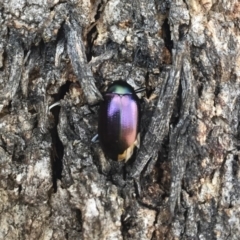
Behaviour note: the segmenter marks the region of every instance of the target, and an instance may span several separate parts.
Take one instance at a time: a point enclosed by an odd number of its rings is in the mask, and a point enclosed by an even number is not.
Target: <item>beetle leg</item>
[[[56,102],[53,104],[49,106],[48,110],[50,111],[53,107],[58,106],[60,106],[60,101]]]
[[[134,143],[134,144],[138,149],[140,146],[140,133],[138,133],[137,138]]]
[[[97,133],[91,140],[91,142],[95,143],[99,142],[99,137]]]
[[[129,147],[126,151],[126,157],[125,162],[126,162],[130,159],[133,154],[133,153],[135,146],[135,141],[134,144]]]
[[[127,150],[125,150],[122,154],[118,154],[118,161],[121,161],[125,159],[126,159],[126,157],[127,153],[126,155]],[[126,161],[127,160],[125,160],[125,161]]]
[[[131,157],[133,153],[135,146],[135,141],[130,147],[125,150],[122,154],[118,154],[118,161],[121,161],[125,159],[125,162],[127,162]]]

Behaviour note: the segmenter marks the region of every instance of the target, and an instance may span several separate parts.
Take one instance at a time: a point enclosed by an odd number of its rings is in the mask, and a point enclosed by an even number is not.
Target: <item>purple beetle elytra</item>
[[[123,161],[123,160],[128,161],[131,157],[134,151],[135,146],[139,147],[140,141],[139,125],[140,121],[140,110],[139,99],[131,85],[124,81],[120,80],[110,85],[104,95],[104,101],[100,103],[98,126],[98,132],[100,143],[105,153],[114,160]]]

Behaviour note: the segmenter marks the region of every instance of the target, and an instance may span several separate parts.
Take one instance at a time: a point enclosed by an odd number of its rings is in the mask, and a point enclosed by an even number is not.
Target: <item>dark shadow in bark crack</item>
[[[52,139],[52,171],[53,177],[52,175],[53,180],[53,184],[54,192],[58,191],[57,190],[57,179],[61,180],[62,176],[63,163],[62,162],[63,157],[64,153],[64,147],[60,139],[58,134],[57,127],[59,120],[60,106],[57,106],[53,108],[52,107],[51,111],[54,117],[54,125],[52,129],[50,130]],[[59,93],[53,96],[56,102],[64,98],[65,94],[68,92],[71,82],[65,82],[67,83],[60,87],[59,92]]]

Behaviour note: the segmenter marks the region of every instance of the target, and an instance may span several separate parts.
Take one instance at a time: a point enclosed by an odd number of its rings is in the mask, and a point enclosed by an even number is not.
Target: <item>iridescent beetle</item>
[[[104,101],[100,105],[99,113],[98,130],[98,134],[100,142],[104,152],[110,157],[114,160],[122,161],[123,160],[127,161],[132,156],[135,146],[139,147],[140,141],[139,127],[140,119],[140,110],[139,99],[136,94],[136,92],[126,81],[119,80],[110,85],[104,95]]]

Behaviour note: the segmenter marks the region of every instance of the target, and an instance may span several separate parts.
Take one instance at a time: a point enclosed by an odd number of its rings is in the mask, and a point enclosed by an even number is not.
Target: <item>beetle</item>
[[[104,100],[100,103],[98,125],[98,133],[100,144],[104,152],[110,157],[114,160],[123,161],[127,162],[131,157],[134,151],[135,146],[139,148],[140,140],[139,126],[140,122],[140,101],[133,87],[123,80],[119,80],[112,83],[104,94],[103,97]]]

